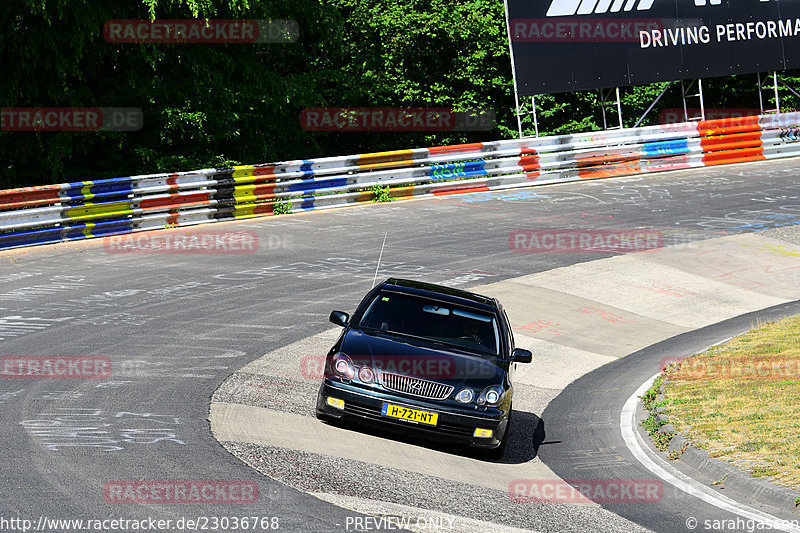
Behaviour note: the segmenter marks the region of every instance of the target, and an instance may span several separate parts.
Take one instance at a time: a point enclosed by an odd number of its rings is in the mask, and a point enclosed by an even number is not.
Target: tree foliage
[[[140,107],[145,126],[137,132],[0,132],[0,188],[167,171],[187,170],[236,162],[254,163],[507,138],[517,135],[513,91],[502,0],[138,0],[6,0],[0,18],[6,29],[0,36],[0,62],[3,66],[0,107]],[[263,44],[132,44],[107,42],[102,33],[105,22],[117,19],[293,19],[301,29],[297,42]],[[301,110],[311,107],[407,107],[488,109],[496,113],[497,127],[489,131],[370,133],[305,131],[300,125]],[[537,97],[541,134],[565,133],[598,129],[601,123],[596,91]],[[717,106],[758,107],[753,75],[706,82],[706,98]],[[628,127],[648,107],[661,85],[623,89],[622,105]],[[680,91],[673,86],[645,123],[657,121],[660,108],[681,106]],[[783,103],[798,105],[793,96]]]

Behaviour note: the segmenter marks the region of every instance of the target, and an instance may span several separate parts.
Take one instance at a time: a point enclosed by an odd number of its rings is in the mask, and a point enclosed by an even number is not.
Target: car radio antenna
[[[384,237],[383,242],[376,267],[376,269],[372,285],[372,287],[374,287],[377,277],[383,252],[385,245],[386,239],[388,234],[388,230],[386,230]]]

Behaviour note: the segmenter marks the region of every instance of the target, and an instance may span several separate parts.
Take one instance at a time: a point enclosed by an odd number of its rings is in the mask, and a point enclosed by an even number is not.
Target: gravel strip
[[[225,380],[213,395],[212,402],[241,404],[310,417],[314,417],[316,397],[320,382],[308,380],[294,380],[290,378],[269,376],[238,371]]]
[[[794,225],[790,226],[780,227],[762,231],[757,233],[758,235],[766,237],[785,241],[796,245],[800,245],[800,225]]]
[[[226,449],[258,471],[278,481],[308,492],[334,493],[345,496],[390,502],[499,524],[545,532],[550,531],[582,533],[586,531],[608,532],[635,531],[649,531],[594,505],[574,505],[539,503],[518,503],[510,500],[508,493],[357,461],[281,448],[233,442],[222,442]]]

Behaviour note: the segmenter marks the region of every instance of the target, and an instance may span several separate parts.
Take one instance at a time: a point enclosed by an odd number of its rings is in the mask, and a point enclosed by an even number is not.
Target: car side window
[[[507,350],[509,357],[515,347],[515,343],[511,326],[511,324],[504,309],[502,309],[502,314],[505,325],[506,323],[506,328],[508,332],[508,339]]]

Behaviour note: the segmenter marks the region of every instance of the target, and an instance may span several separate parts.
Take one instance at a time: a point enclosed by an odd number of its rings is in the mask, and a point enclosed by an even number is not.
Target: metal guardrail
[[[289,201],[291,212],[336,207],[373,200],[375,194],[369,189],[375,185],[388,186],[391,197],[402,198],[491,190],[796,156],[800,154],[800,112],[567,135],[477,143],[264,164],[96,180],[0,191],[0,249],[184,226],[273,214],[275,203]]]

